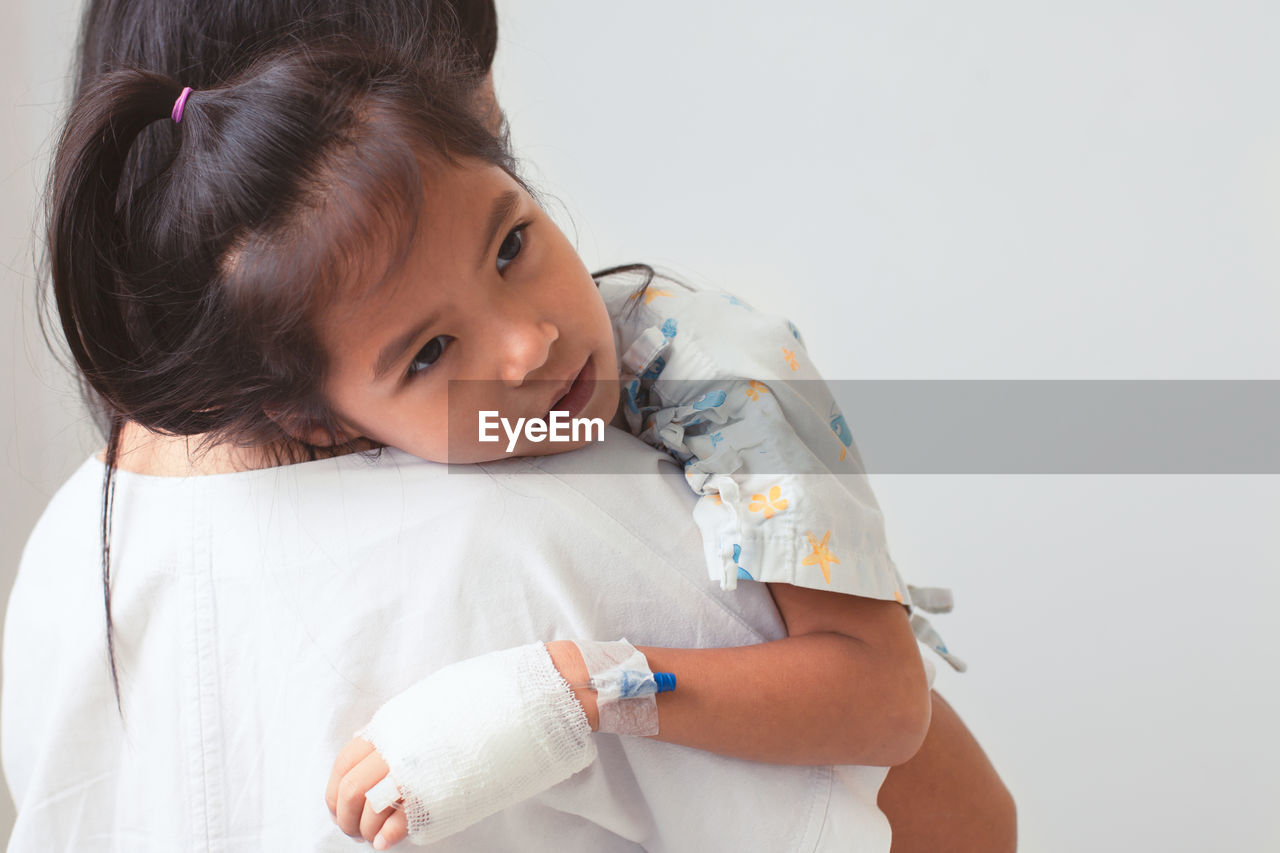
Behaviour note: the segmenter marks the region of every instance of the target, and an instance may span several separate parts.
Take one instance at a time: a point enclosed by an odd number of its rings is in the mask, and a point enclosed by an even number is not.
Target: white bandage
[[[659,732],[656,698],[657,687],[646,657],[624,638],[616,642],[574,641],[583,657],[597,701],[599,732],[639,736],[654,736]]]
[[[393,777],[389,773],[365,793],[366,802],[374,813],[379,813],[393,807],[401,802],[401,795]]]
[[[597,753],[588,722],[579,701],[556,669],[542,642],[472,658],[443,668],[386,703],[358,736],[372,742],[388,766],[407,816],[410,840],[419,845],[433,842],[461,830],[487,816],[549,788],[589,765]],[[370,790],[385,804],[377,786]]]

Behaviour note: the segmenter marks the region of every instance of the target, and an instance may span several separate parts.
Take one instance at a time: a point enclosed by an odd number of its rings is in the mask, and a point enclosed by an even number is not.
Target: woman
[[[542,520],[547,503],[578,516],[587,532],[616,523],[612,505],[643,506],[657,521],[635,529],[630,556],[646,563],[644,530],[682,529],[683,554],[663,549],[666,566],[686,579],[699,577],[687,514],[648,454],[637,447],[635,460],[649,475],[626,479],[622,501],[586,486],[564,489],[562,476],[588,459],[548,461],[539,478],[511,480],[514,496],[483,477],[448,483],[448,505],[437,471],[392,453],[373,463],[346,457],[272,469],[270,460],[223,445],[194,457],[183,439],[164,439],[118,422],[121,470],[113,543],[135,541],[152,528],[184,531],[175,543],[160,542],[152,558],[179,566],[171,585],[136,590],[126,575],[114,579],[112,594],[125,693],[123,734],[107,702],[92,644],[60,643],[56,609],[88,620],[102,605],[82,595],[92,536],[56,542],[39,529],[15,594],[7,654],[6,755],[22,802],[14,849],[76,839],[76,825],[157,846],[320,846],[339,843],[331,829],[313,824],[306,797],[293,795],[324,761],[379,701],[443,662],[496,646],[569,633],[588,636],[624,633],[640,641],[669,645],[746,643],[781,630],[766,596],[741,592],[727,605],[685,592],[674,597],[658,572],[637,585],[635,573],[619,572],[632,589],[615,610],[556,601],[554,592],[578,572],[619,560],[560,556]],[[815,771],[749,766],[701,755],[693,759],[636,741],[575,781],[459,839],[460,848],[503,849],[540,826],[558,848],[570,832],[588,849],[625,849],[622,844],[707,850],[707,827],[731,828],[758,846],[772,826],[833,841],[874,836],[873,789],[833,790],[813,798]],[[86,21],[80,84],[119,64],[133,63],[177,74],[196,89],[225,77],[277,41],[359,29],[383,41],[428,53],[461,32],[464,72],[476,75],[476,106],[500,122],[487,72],[497,31],[491,4],[308,4],[301,23],[288,3],[218,6],[104,2],[91,5]],[[895,849],[999,849],[1012,843],[1012,806],[985,758],[949,708],[935,697],[934,728],[917,758],[892,772],[879,797],[895,826]],[[473,588],[457,569],[499,558],[479,547],[481,510],[497,500],[508,508],[508,534],[525,551],[525,568]],[[511,617],[484,630],[449,623],[447,611],[430,618],[404,602],[435,597],[452,582],[458,595],[499,596],[493,611]],[[46,519],[91,516],[93,483],[103,470],[90,462],[59,496]],[[39,702],[24,702],[38,677],[23,646],[49,648],[60,672],[81,674],[45,690]],[[736,792],[736,804],[689,813],[697,791],[718,779]],[[158,128],[132,166],[137,181],[168,155],[169,138]],[[157,775],[181,783],[183,799],[131,804],[121,791],[153,791]],[[420,564],[428,546],[446,573],[428,578],[432,597],[413,594],[423,575],[386,568]],[[72,792],[71,777],[84,785],[71,826],[38,800]],[[396,549],[371,541],[380,521],[411,506]],[[226,576],[217,567],[248,564],[272,539],[291,543],[256,572]],[[249,551],[192,560],[185,550],[196,539],[218,549],[231,537]],[[825,803],[828,825],[795,824],[799,804]],[[112,751],[126,749],[132,728],[141,734],[142,761],[114,763]],[[64,766],[46,744],[80,737],[85,746]],[[261,540],[247,534],[269,513],[285,526]],[[342,554],[331,562],[296,554],[308,542]],[[171,708],[164,699],[164,684],[182,684],[183,698]],[[167,620],[182,649],[155,643]],[[148,478],[196,473],[232,476],[171,481]],[[265,708],[251,705],[273,683],[280,691]],[[78,567],[55,582],[45,567],[57,564]],[[129,620],[130,609],[145,602],[154,618]],[[679,760],[690,762],[680,772],[651,775]],[[949,848],[922,833],[945,828]],[[147,752],[148,743],[172,747],[173,757]],[[345,615],[338,641],[324,634]],[[334,710],[318,714],[306,707],[328,701]],[[296,567],[296,578],[275,569],[282,564]],[[358,512],[341,511],[356,493]],[[539,579],[533,587],[509,581]]]

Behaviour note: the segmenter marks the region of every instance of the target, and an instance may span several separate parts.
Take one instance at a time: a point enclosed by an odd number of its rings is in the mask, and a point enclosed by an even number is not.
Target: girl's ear
[[[308,413],[300,411],[287,412],[268,408],[263,413],[293,439],[315,447],[332,447],[350,443],[360,438],[359,432],[336,416],[320,418]]]

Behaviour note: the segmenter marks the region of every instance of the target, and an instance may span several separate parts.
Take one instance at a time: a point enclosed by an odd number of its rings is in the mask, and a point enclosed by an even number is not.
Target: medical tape
[[[611,642],[589,641],[574,641],[582,655],[590,680],[590,686],[596,693],[599,732],[639,736],[653,736],[659,732],[656,698],[659,687],[644,655],[625,639]]]
[[[374,813],[379,813],[402,803],[402,798],[394,778],[388,773],[383,779],[367,791],[365,797],[367,803]]]

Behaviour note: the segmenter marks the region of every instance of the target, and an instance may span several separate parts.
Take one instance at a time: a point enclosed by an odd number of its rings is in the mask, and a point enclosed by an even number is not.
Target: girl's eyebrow
[[[516,190],[507,190],[496,198],[489,214],[487,222],[485,239],[482,244],[482,250],[478,265],[483,267],[487,259],[490,248],[498,235],[499,230],[519,203],[520,196]]]
[[[389,342],[380,350],[374,365],[373,376],[375,381],[380,380],[412,345],[426,330],[431,323],[427,322],[416,325]]]

